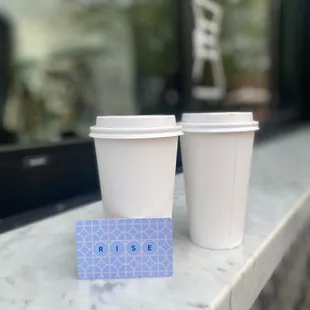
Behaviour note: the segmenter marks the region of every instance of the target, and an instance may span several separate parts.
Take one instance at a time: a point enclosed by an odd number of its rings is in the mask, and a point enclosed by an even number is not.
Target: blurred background
[[[41,207],[64,209],[100,197],[94,151],[92,141],[88,138],[89,128],[94,123],[97,115],[126,114],[175,114],[178,121],[183,111],[253,111],[255,118],[261,122],[261,139],[289,129],[288,124],[296,124],[309,117],[308,82],[310,64],[307,58],[310,29],[306,18],[310,5],[304,0],[183,0],[39,0],[0,0],[0,194],[0,218],[5,218]],[[178,154],[178,172],[182,164]]]

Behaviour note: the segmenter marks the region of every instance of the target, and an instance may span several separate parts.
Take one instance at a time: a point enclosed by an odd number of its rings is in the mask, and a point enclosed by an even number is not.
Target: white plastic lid
[[[171,115],[135,115],[131,116],[97,116],[96,126],[93,126],[89,129],[91,130],[90,137],[96,138],[113,139],[128,139],[151,138],[172,137],[182,135],[181,126],[176,124],[175,116]]]
[[[253,114],[250,112],[224,112],[220,113],[187,113],[183,114],[182,119],[183,132],[234,132],[255,131],[259,129],[258,122],[253,120]]]

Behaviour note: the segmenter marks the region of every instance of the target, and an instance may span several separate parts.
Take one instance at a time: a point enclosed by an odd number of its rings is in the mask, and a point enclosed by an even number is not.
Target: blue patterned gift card
[[[78,279],[97,279],[102,278],[106,279],[125,278],[158,277],[165,277],[172,276],[173,272],[173,238],[172,219],[168,218],[146,218],[142,219],[112,219],[92,220],[76,221],[77,253]]]

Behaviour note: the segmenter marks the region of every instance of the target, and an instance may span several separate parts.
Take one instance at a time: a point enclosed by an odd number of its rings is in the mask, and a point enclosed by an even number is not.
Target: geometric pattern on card
[[[171,218],[137,218],[135,219],[111,219],[89,220],[81,220],[76,222],[77,263],[78,279],[105,279],[128,278],[157,277],[168,277],[173,275],[173,230]]]

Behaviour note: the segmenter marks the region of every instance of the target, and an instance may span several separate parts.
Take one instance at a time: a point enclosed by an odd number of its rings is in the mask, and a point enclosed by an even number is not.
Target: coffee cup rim
[[[235,132],[254,131],[259,130],[259,124],[257,121],[253,120],[253,116],[252,112],[217,112],[215,113],[184,113],[182,117],[182,127],[184,132]]]
[[[151,138],[155,138],[172,137],[184,135],[183,134],[181,125],[177,125],[172,127],[164,127],[142,128],[107,128],[95,126],[90,127],[91,131],[89,136],[94,138],[115,139],[128,139]]]

